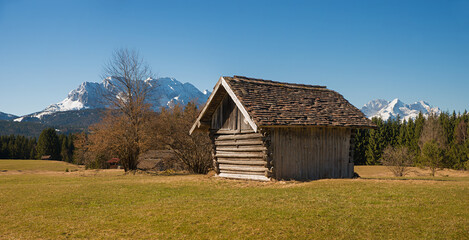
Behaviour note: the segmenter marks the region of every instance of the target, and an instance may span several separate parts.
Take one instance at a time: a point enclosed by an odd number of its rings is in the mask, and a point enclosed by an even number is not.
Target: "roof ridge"
[[[286,87],[295,88],[314,89],[320,88],[321,89],[329,90],[326,86],[314,85],[301,84],[293,83],[281,82],[256,78],[253,78],[244,76],[234,75],[233,77],[225,76],[226,77],[238,80],[248,81],[257,83],[262,84],[279,86]]]

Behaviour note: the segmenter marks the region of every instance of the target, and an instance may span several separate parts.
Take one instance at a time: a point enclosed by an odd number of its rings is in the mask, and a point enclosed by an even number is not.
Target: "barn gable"
[[[197,129],[201,128],[206,130],[210,128],[213,115],[223,100],[227,101],[229,97],[237,108],[239,112],[243,117],[243,121],[247,122],[247,123],[256,133],[257,129],[257,124],[253,122],[250,116],[235,94],[229,86],[224,77],[220,77],[219,81],[217,82],[212,93],[209,97],[204,107],[190,130],[190,133]]]
[[[262,180],[277,179],[296,179],[300,180],[326,178],[348,178],[353,176],[353,128],[373,128],[374,124],[359,110],[347,101],[342,95],[323,86],[284,83],[238,76],[220,78],[207,102],[190,131],[201,130],[209,131],[213,145],[213,159],[216,173],[221,177]]]

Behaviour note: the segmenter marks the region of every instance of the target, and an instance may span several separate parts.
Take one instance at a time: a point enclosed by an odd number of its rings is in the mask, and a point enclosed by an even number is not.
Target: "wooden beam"
[[[261,145],[261,147],[263,143],[262,140],[252,140],[249,139],[245,140],[229,140],[231,141],[225,140],[221,140],[223,141],[216,140],[215,143],[216,146],[229,146],[254,145]]]
[[[212,92],[203,108],[199,114],[195,122],[192,126],[189,132],[190,136],[194,130],[199,127],[200,127],[201,122],[201,119],[209,107],[210,104],[212,100],[216,94],[221,84],[223,78],[221,76],[219,80],[216,84]]]
[[[264,154],[263,153],[249,152],[251,153],[233,152],[221,152],[217,151],[216,153],[216,157],[219,158],[225,158],[223,157],[230,158],[260,158],[264,156]]]
[[[228,170],[221,170],[220,173],[238,174],[250,175],[261,176],[265,176],[265,173],[261,172],[250,172],[244,171]]]
[[[222,160],[235,161],[265,161],[264,158],[259,157],[257,158],[226,158],[220,157],[222,158],[218,158],[218,160]]]
[[[264,176],[258,175],[237,174],[234,173],[219,173],[221,174],[217,175],[219,177],[235,179],[251,180],[264,181],[270,181],[270,179]]]
[[[217,146],[216,149],[218,151],[228,151],[241,152],[258,151],[262,152],[267,150],[267,148],[262,146],[244,147],[246,146],[241,147],[223,146]]]
[[[215,140],[232,140],[249,139],[261,139],[262,137],[262,135],[258,133],[249,133],[247,134],[242,134],[224,135],[215,135]]]
[[[219,166],[220,170],[228,170],[239,171],[256,172],[260,172],[264,173],[267,169],[265,167],[261,166],[254,166],[238,165],[234,165],[220,164]]]
[[[256,165],[263,166],[267,163],[265,161],[261,160],[254,161],[252,160],[245,161],[235,160],[225,160],[219,159],[217,160],[219,164],[223,164],[240,165]]]
[[[240,133],[244,134],[251,133],[256,133],[252,130],[240,130],[242,131],[237,130],[233,130],[217,129],[213,129],[209,130],[211,131],[215,134],[240,134]]]

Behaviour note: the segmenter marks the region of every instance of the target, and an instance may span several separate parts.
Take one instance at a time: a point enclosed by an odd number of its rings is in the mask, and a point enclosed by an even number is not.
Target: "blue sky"
[[[130,48],[139,50],[157,75],[174,77],[183,82],[190,82],[200,89],[211,89],[221,75],[242,75],[279,81],[324,85],[343,94],[351,103],[358,107],[373,99],[382,98],[389,100],[398,98],[407,103],[424,100],[445,110],[462,111],[469,108],[469,1],[462,0],[444,1],[380,1],[211,1],[77,1],[38,1],[0,0],[0,111],[20,115],[42,110],[49,105],[63,100],[71,90],[76,88],[84,81],[99,82],[103,65],[117,48]]]

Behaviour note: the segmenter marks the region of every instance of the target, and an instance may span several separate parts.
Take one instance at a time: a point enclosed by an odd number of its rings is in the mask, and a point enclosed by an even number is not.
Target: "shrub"
[[[444,151],[439,145],[436,141],[432,140],[433,141],[426,142],[423,146],[422,152],[422,156],[421,160],[423,165],[430,168],[431,172],[431,175],[434,176],[438,168],[442,167],[442,165],[444,158]]]
[[[394,175],[398,177],[405,176],[408,172],[408,167],[412,165],[413,161],[410,153],[407,147],[403,146],[395,147],[389,146],[385,148],[385,149],[382,155],[382,159],[381,160],[382,164],[386,166]]]

